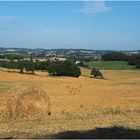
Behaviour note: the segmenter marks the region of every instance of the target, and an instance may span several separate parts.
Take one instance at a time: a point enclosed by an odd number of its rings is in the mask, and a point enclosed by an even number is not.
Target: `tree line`
[[[140,68],[140,54],[136,54],[128,55],[124,53],[120,52],[110,52],[108,53],[107,53],[102,56],[102,60],[107,61],[127,61],[128,63],[128,65],[134,65],[137,67],[135,68]]]
[[[55,60],[39,61],[35,61],[35,62],[31,59],[29,60],[24,60],[12,61],[14,60],[8,61],[0,61],[0,67],[6,68],[9,69],[14,69],[19,70],[20,73],[24,73],[24,70],[27,74],[28,73],[34,74],[35,70],[44,70],[48,71],[50,75],[57,76],[66,76],[79,77],[81,74],[80,68],[73,62],[69,60],[63,61]]]
[[[21,60],[15,61],[12,60],[8,61],[1,61],[0,63],[0,67],[1,67],[14,70],[15,69],[20,70],[20,73],[23,73],[25,69],[26,73],[34,73],[35,67],[33,66],[35,66],[33,61],[32,60],[28,61],[30,60]]]
[[[21,59],[27,58],[27,55],[24,54],[0,54],[0,59],[8,59],[8,60],[21,60]],[[29,57],[29,56],[28,57]]]

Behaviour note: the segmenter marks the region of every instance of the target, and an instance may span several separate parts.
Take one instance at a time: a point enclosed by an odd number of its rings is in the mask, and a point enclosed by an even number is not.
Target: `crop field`
[[[82,69],[82,74],[79,78],[63,77],[54,77],[48,76],[47,72],[35,72],[35,75],[23,74],[8,72],[0,71],[0,138],[53,138],[57,138],[69,134],[70,136],[79,135],[81,136],[85,134],[84,138],[92,138],[93,135],[95,139],[104,137],[108,138],[123,136],[123,138],[128,138],[130,134],[130,138],[135,138],[136,135],[132,133],[134,132],[140,135],[140,71],[136,70],[102,70],[105,79],[97,79],[93,78],[85,77],[86,74],[89,75],[89,69]],[[36,102],[40,112],[38,113],[36,109],[33,104]],[[48,108],[45,108],[45,105],[49,105],[49,109],[49,113],[47,112]],[[29,105],[32,107],[27,109],[27,105]],[[108,132],[106,137],[104,131]],[[45,112],[50,114],[45,116]],[[92,132],[92,137],[88,136]],[[45,110],[43,115],[40,114],[44,112],[42,111]],[[23,117],[28,115],[31,117]],[[100,131],[102,132],[99,138]],[[30,89],[29,87],[33,87]]]
[[[127,65],[128,62],[126,61],[89,61],[91,62],[86,62],[86,66],[87,65],[92,68],[93,67],[100,69],[106,69],[115,70],[130,69],[135,69],[135,66]]]

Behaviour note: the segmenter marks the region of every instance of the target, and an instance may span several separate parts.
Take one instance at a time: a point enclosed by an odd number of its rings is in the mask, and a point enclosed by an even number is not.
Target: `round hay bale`
[[[48,116],[46,115],[50,115],[50,99],[48,95],[47,95],[45,91],[41,90],[39,87],[35,86],[19,86],[21,87],[16,87],[12,92],[8,94],[7,106],[8,118],[14,119],[19,117],[36,118],[42,118]]]

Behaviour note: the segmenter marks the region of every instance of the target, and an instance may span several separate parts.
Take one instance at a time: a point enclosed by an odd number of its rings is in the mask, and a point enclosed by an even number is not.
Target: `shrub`
[[[110,114],[115,116],[116,115],[122,114],[120,113],[122,112],[120,108],[121,107],[112,107],[108,109],[105,111],[105,114]]]
[[[92,68],[91,72],[91,76],[94,76],[96,79],[98,77],[103,78],[103,76],[101,72],[97,69],[96,68]]]

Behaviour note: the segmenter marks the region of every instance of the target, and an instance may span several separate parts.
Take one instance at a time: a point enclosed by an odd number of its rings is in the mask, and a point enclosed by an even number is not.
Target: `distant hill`
[[[34,49],[24,48],[0,48],[0,53],[15,53],[31,55],[33,57],[44,58],[53,57],[70,58],[77,60],[91,60],[95,59],[96,60],[100,60],[103,54],[110,52],[113,52],[113,50],[100,50],[84,49],[62,49],[64,48],[56,49],[48,49],[38,48]],[[134,50],[130,51],[120,51],[118,52],[122,52],[129,55],[132,54],[140,54],[140,50]]]

